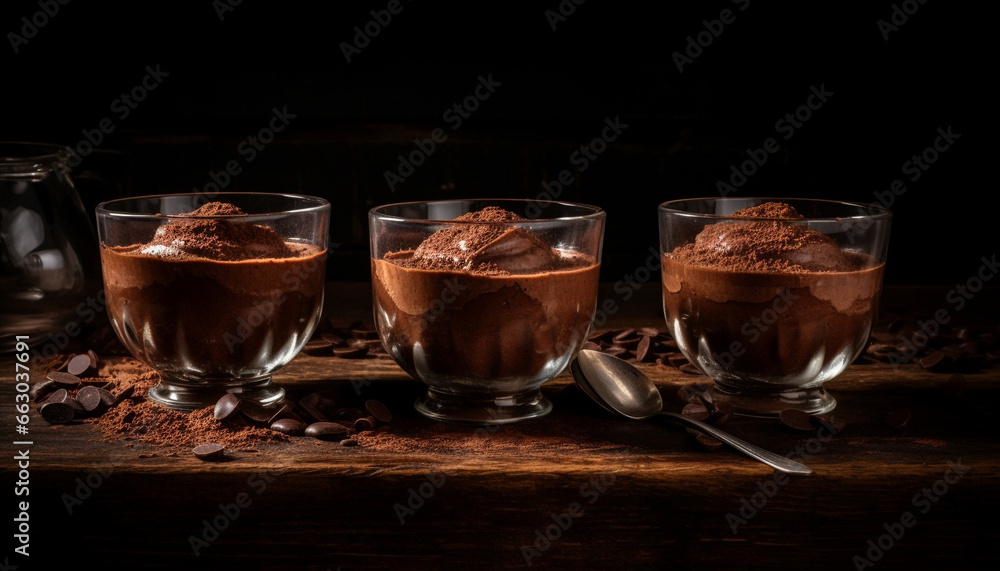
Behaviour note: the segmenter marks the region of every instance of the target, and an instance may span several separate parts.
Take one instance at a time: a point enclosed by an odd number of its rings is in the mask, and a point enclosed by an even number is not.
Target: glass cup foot
[[[724,402],[731,406],[734,414],[754,417],[777,418],[784,409],[797,409],[810,414],[821,414],[834,410],[837,401],[822,387],[788,389],[781,391],[732,391],[718,385],[714,385],[705,391],[704,397],[711,402]]]
[[[284,398],[285,392],[283,388],[273,383],[270,377],[248,381],[221,381],[217,380],[207,381],[193,381],[162,376],[160,382],[148,391],[148,397],[155,402],[179,411],[188,412],[215,405],[218,400],[227,393],[232,393],[243,399],[255,401],[264,406],[274,405]]]
[[[436,420],[479,425],[493,425],[506,424],[547,415],[552,409],[552,403],[537,390],[506,396],[495,396],[476,398],[465,395],[453,395],[429,389],[427,393],[415,401],[414,406],[419,413],[429,418]]]

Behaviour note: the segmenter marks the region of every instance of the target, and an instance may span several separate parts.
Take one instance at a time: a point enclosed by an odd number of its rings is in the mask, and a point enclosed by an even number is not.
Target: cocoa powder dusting
[[[243,210],[233,204],[216,201],[210,202],[186,214],[181,214],[177,216],[245,216],[246,214]]]
[[[772,273],[803,273],[823,271],[848,271],[859,269],[857,262],[845,255],[833,239],[821,233],[780,219],[795,220],[804,218],[789,204],[770,202],[737,211],[730,216],[743,218],[737,221],[716,223],[706,226],[693,242],[677,248],[668,255],[684,263],[707,266],[726,271]],[[749,221],[744,218],[760,218],[760,221]]]
[[[785,203],[775,202],[768,202],[735,211],[730,216],[734,217],[749,218],[784,219],[800,219],[805,218],[793,207]]]
[[[464,222],[479,222],[484,224],[471,224],[445,228],[437,231],[422,242],[413,253],[413,266],[423,269],[475,269],[475,254],[489,244],[495,241],[508,232],[524,232],[523,230],[504,226],[504,222],[518,221],[524,219],[514,213],[497,207],[488,207],[481,210],[467,213],[457,217],[453,220]],[[489,271],[494,268],[482,267],[481,271]]]
[[[236,261],[254,259],[277,259],[293,257],[297,254],[271,227],[238,221],[247,214],[233,204],[218,202],[210,202],[191,212],[169,216],[170,220],[158,228],[152,241],[139,247],[139,253],[168,258],[201,258],[220,261]],[[220,217],[216,218],[196,218],[205,216]]]
[[[526,229],[507,223],[526,220],[517,214],[498,207],[487,207],[455,217],[454,221],[461,223],[438,230],[425,239],[415,250],[390,253],[385,257],[402,266],[427,270],[464,270],[486,275],[505,275],[515,271],[537,270],[546,267],[553,268],[561,263],[560,257],[542,240]]]
[[[107,442],[129,441],[146,443],[165,447],[191,447],[206,442],[216,442],[232,449],[249,449],[258,444],[269,442],[289,441],[287,436],[269,429],[253,427],[245,423],[221,422],[215,419],[211,407],[186,413],[173,410],[146,399],[146,392],[159,381],[159,374],[137,360],[127,360],[123,362],[108,365],[100,371],[101,378],[109,382],[104,387],[121,400],[102,415],[85,420],[98,426]]]

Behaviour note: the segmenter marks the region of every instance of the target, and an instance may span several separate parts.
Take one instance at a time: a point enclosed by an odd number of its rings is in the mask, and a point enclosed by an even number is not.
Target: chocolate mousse
[[[663,304],[668,327],[687,356],[725,391],[728,383],[744,391],[757,385],[762,391],[794,387],[805,388],[817,386],[840,372],[863,350],[876,314],[884,266],[865,254],[844,249],[831,238],[794,222],[803,217],[788,204],[772,202],[733,212],[731,221],[723,220],[705,227],[693,242],[678,247],[662,256]]]
[[[212,202],[186,214],[170,215],[148,242],[113,247],[100,245],[108,308],[116,332],[132,353],[164,375],[190,381],[245,380],[268,376],[277,362],[285,363],[287,354],[297,352],[318,320],[322,308],[326,250],[307,244],[285,240],[269,227],[240,220],[247,215],[233,204]]]
[[[521,226],[509,224],[523,219],[509,211],[491,207],[454,218],[457,223],[436,231],[412,250],[392,252],[372,261],[376,321],[386,348],[403,369],[419,380],[469,392],[498,393],[521,390],[526,383],[546,381],[560,372],[585,339],[596,307],[599,264],[592,256],[551,247],[542,238]]]

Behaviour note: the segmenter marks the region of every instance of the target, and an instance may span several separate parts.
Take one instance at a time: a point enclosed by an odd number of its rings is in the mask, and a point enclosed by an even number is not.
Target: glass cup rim
[[[669,200],[658,205],[658,211],[694,218],[729,220],[777,220],[799,222],[814,221],[877,220],[892,218],[892,213],[888,208],[876,203],[867,203],[852,201],[799,197],[781,197],[759,196],[735,197],[713,197],[709,196]],[[729,202],[738,200],[742,201],[751,200],[762,202],[797,202],[836,205],[867,210],[872,210],[870,214],[860,214],[852,216],[805,216],[801,219],[797,219],[757,217],[737,217],[732,215],[691,212],[674,208],[673,205],[703,201],[710,201]]]
[[[514,226],[547,222],[577,220],[598,220],[606,217],[606,211],[601,207],[596,205],[566,201],[507,198],[462,198],[460,199],[438,199],[409,201],[389,203],[374,207],[369,210],[369,215],[381,220],[433,225],[450,224],[458,225],[475,224],[494,224]],[[466,203],[471,202],[494,203],[500,204],[507,203],[523,205],[533,204],[544,205],[542,209],[554,205],[581,209],[589,212],[567,216],[529,218],[525,220],[493,222],[465,220],[422,218],[410,218],[386,213],[385,209],[435,204]]]
[[[219,201],[224,201],[225,197],[278,197],[303,200],[314,205],[291,209],[243,215],[218,215],[184,216],[185,219],[236,219],[243,221],[264,220],[294,214],[301,214],[328,211],[331,207],[330,202],[322,197],[302,194],[273,192],[218,192],[208,202]],[[204,193],[193,192],[189,193],[168,193],[145,195],[117,198],[99,203],[95,209],[97,214],[104,217],[137,220],[161,220],[177,217],[177,215],[166,215],[128,212],[114,209],[115,205],[119,205],[128,202],[144,200],[151,200],[176,197],[184,197],[205,196]]]

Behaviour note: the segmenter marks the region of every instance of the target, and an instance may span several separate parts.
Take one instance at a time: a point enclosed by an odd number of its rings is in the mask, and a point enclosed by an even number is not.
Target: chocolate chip
[[[780,419],[783,424],[788,427],[798,431],[814,431],[816,427],[812,419],[812,415],[799,409],[785,409],[780,412]]]
[[[66,372],[75,376],[82,376],[91,370],[91,359],[89,355],[84,353],[85,354],[79,354],[70,359],[66,366]]]
[[[135,385],[126,385],[120,392],[115,395],[115,402],[116,404],[130,398],[134,395],[135,389]]]
[[[616,333],[612,330],[604,330],[606,331],[596,332],[591,334],[588,338],[588,340],[601,345],[602,342],[607,342],[611,340]]]
[[[297,418],[298,415],[294,414],[295,403],[290,401],[284,401],[282,404],[267,421],[269,425],[279,420],[286,418]]]
[[[701,404],[708,407],[708,405],[702,396],[704,389],[695,385],[682,385],[677,392],[677,396],[680,401],[689,404]]]
[[[678,351],[679,348],[675,340],[671,339],[661,341],[657,341],[656,346],[657,351]]]
[[[349,432],[355,431],[355,423],[357,419],[350,420],[344,419],[335,419],[330,421],[341,425],[348,429]]]
[[[619,341],[622,339],[627,339],[636,336],[636,330],[633,328],[628,328],[620,331],[615,334],[612,338],[613,341]]]
[[[653,338],[657,337],[661,333],[658,329],[650,327],[642,327],[637,330],[637,333],[642,336],[652,337]]]
[[[71,407],[77,415],[82,415],[87,412],[84,407],[77,399],[72,397],[67,397],[63,402]]]
[[[351,447],[358,446],[359,443],[358,440],[352,437],[350,438],[344,439],[340,441],[341,446],[347,447]]]
[[[644,338],[637,336],[633,336],[629,337],[623,338],[620,339],[616,337],[613,343],[617,346],[623,347],[628,350],[635,350],[640,342]]]
[[[363,417],[355,420],[353,424],[353,429],[357,432],[361,432],[371,430],[375,427],[374,417]]]
[[[49,371],[55,370],[59,370],[64,367],[69,358],[65,355],[59,354],[47,360],[42,359],[39,363],[41,367]]]
[[[99,368],[100,360],[97,354],[93,349],[88,349],[87,354],[90,358],[90,367],[96,371]]]
[[[683,407],[682,412],[683,415],[697,420],[707,420],[710,415],[709,409],[702,404],[688,404]]]
[[[369,413],[379,421],[385,423],[389,423],[392,419],[392,415],[388,408],[381,402],[374,400],[367,400],[365,403],[365,407]]]
[[[720,441],[706,434],[700,432],[695,436],[695,440],[705,449],[711,451],[715,451],[722,447],[723,443]]]
[[[899,429],[905,428],[908,424],[911,418],[911,410],[904,408],[896,409],[890,412],[887,418],[888,425],[894,428]]]
[[[332,354],[333,345],[327,340],[321,338],[319,339],[313,339],[307,342],[303,347],[302,351],[308,355],[319,356],[328,356]]]
[[[340,424],[332,422],[315,422],[307,426],[304,433],[307,436],[311,436],[323,440],[340,440],[349,434],[348,428]]]
[[[318,422],[325,422],[330,420],[325,413],[320,409],[320,401],[323,397],[318,393],[311,393],[300,400],[298,404],[299,408],[303,411],[306,416],[311,419]]]
[[[604,349],[604,353],[613,356],[623,356],[629,351],[626,348],[618,345],[612,345]]]
[[[925,369],[931,369],[940,364],[945,358],[945,351],[937,350],[919,359],[918,364]]]
[[[248,419],[254,423],[261,425],[267,424],[273,415],[274,416],[275,410],[269,408],[256,401],[244,399],[240,399],[240,403],[239,408],[241,413]]]
[[[383,348],[384,346],[381,338],[370,339],[356,338],[352,338],[347,341],[347,345],[353,346],[358,345],[362,345],[367,347],[371,350],[375,350]]]
[[[711,414],[709,420],[713,424],[724,424],[733,416],[733,408],[728,402],[715,402],[710,409]]]
[[[366,410],[352,406],[339,408],[331,412],[330,415],[333,418],[352,421],[362,417],[369,416]]]
[[[64,402],[47,402],[40,407],[39,411],[43,419],[52,424],[64,424],[73,420],[75,416],[75,412],[71,406]]]
[[[67,390],[63,388],[59,388],[52,392],[43,400],[41,404],[44,404],[52,402],[57,402],[61,403],[66,401],[69,397],[69,394]]]
[[[650,351],[651,343],[651,338],[648,336],[642,336],[635,349],[636,358],[641,362],[645,362],[651,355]]]
[[[303,422],[293,418],[282,418],[271,423],[270,428],[278,432],[291,436],[300,436],[304,434],[307,427],[307,425]]]
[[[195,446],[192,451],[197,458],[204,460],[211,460],[218,459],[224,456],[225,448],[222,444],[216,443],[206,443]]]
[[[892,345],[881,343],[871,343],[866,349],[866,353],[876,357],[883,358],[892,353],[895,349]]]
[[[940,351],[943,355],[943,360],[949,363],[953,363],[963,358],[968,357],[974,358],[981,355],[981,348],[977,344],[967,343],[963,343],[955,347],[943,347]],[[932,353],[926,357],[931,357]]]
[[[320,336],[331,344],[331,347],[343,347],[347,345],[347,341],[342,337],[338,335],[331,333],[324,333]]]
[[[220,421],[232,418],[240,409],[242,402],[235,394],[227,393],[216,402],[213,413],[215,418]]]
[[[63,388],[74,389],[78,387],[81,383],[80,378],[67,372],[56,371],[48,372],[47,378],[53,381],[58,386]]]
[[[355,358],[362,358],[368,354],[368,347],[364,345],[353,345],[353,346],[334,348],[332,352],[335,357],[350,359]]]
[[[29,396],[33,401],[38,402],[45,398],[50,392],[56,389],[55,382],[47,378],[34,384],[29,390]]]
[[[98,388],[98,393],[101,399],[103,406],[108,407],[113,406],[116,402],[116,397],[109,391],[103,388]]]
[[[85,411],[89,413],[92,413],[98,410],[104,404],[99,388],[92,386],[85,386],[78,391],[76,395],[76,399],[82,406]]]
[[[581,346],[581,350],[586,350],[601,351],[601,347],[599,344],[592,341],[587,341]]]

